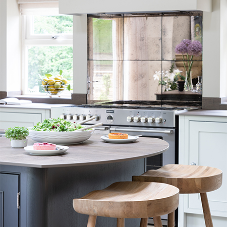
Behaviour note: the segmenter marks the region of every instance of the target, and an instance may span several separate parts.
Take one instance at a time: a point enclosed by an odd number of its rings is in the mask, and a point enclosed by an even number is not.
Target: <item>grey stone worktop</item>
[[[181,113],[177,114],[179,115],[182,116],[180,115],[189,116],[203,116],[218,117],[227,117],[227,110],[203,110],[199,109],[201,110],[195,110],[185,111]]]
[[[7,165],[31,167],[41,168],[64,167],[77,166],[92,165],[110,163],[119,162],[138,159],[156,155],[162,153],[168,149],[169,145],[166,141],[159,139],[155,138],[141,137],[135,143],[118,144],[106,143],[101,140],[101,134],[93,134],[90,139],[83,143],[74,145],[70,145],[68,150],[65,155],[51,156],[34,156],[26,154],[24,148],[12,148],[10,145],[10,140],[4,137],[0,138],[0,165]],[[29,146],[35,142],[29,139]]]
[[[6,105],[0,104],[0,108],[20,108],[24,109],[22,108],[31,109],[51,109],[51,107],[66,106],[72,106],[72,104],[55,104],[39,103],[27,103],[29,104],[13,105]]]

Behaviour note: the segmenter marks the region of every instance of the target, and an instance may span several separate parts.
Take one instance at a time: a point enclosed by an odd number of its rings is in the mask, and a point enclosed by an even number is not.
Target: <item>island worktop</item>
[[[34,156],[26,154],[24,148],[11,148],[9,139],[0,137],[0,220],[2,215],[4,215],[4,226],[43,227],[82,226],[86,226],[87,220],[87,216],[76,213],[73,209],[72,203],[74,198],[79,198],[94,190],[99,190],[104,188],[115,182],[122,181],[131,181],[133,175],[139,175],[145,172],[144,158],[150,156],[154,156],[164,152],[168,152],[169,144],[165,141],[160,139],[147,137],[140,137],[135,143],[118,144],[106,143],[101,140],[101,134],[94,133],[90,139],[80,144],[70,145],[66,154],[57,156]],[[106,227],[116,227],[115,219],[107,219],[98,217],[97,222],[97,226]],[[126,225],[133,227],[139,226],[139,219],[126,219]],[[29,140],[30,146],[35,141]],[[4,195],[4,204],[2,198]],[[4,213],[1,209],[3,207]]]
[[[10,144],[10,140],[6,138],[0,138],[0,164],[7,165],[42,168],[65,167],[75,166],[92,165],[110,163],[138,159],[156,155],[161,153],[167,150],[169,146],[167,142],[163,140],[155,138],[141,137],[137,140],[137,142],[121,144],[116,144],[103,142],[100,134],[93,134],[90,139],[81,144],[69,145],[69,148],[65,155],[51,156],[35,156],[26,154],[24,148],[11,148]],[[28,143],[32,144],[31,139]]]

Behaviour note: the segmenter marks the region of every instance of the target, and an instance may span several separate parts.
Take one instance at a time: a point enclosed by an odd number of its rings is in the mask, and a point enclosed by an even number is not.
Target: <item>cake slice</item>
[[[34,143],[33,145],[33,149],[36,150],[56,150],[56,144],[54,144],[45,142],[43,143]]]
[[[122,133],[109,133],[108,135],[109,139],[128,139],[128,134]]]

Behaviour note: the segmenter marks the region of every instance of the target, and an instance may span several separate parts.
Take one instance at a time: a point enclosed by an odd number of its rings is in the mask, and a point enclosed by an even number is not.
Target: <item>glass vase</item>
[[[198,83],[196,85],[196,92],[200,93],[201,95],[202,91],[202,77],[200,76],[198,76]]]
[[[190,73],[186,72],[185,85],[185,91],[189,91],[193,90],[192,77],[192,73],[190,70]]]

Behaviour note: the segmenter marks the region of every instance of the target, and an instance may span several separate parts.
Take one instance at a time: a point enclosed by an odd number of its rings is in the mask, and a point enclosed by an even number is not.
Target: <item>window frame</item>
[[[28,90],[28,47],[33,46],[72,46],[73,48],[73,32],[70,36],[70,34],[44,34],[46,35],[38,34],[32,34],[33,19],[35,15],[21,15],[22,19],[21,21],[22,23],[22,45],[21,49],[22,59],[22,81],[21,85],[22,95],[37,96],[46,96],[46,93],[29,93]],[[46,16],[58,16],[62,14],[53,14],[49,13],[51,14]],[[58,38],[53,38],[53,37],[57,37]],[[63,95],[66,96],[70,96],[68,95]]]

